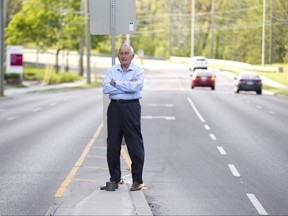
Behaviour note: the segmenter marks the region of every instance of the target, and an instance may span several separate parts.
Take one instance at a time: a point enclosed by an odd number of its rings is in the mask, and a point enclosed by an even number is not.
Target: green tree
[[[212,13],[211,0],[195,0],[195,15],[194,54],[210,57],[210,52],[213,58],[241,61],[256,64],[261,63],[262,47],[262,30],[263,0],[214,0],[216,12]],[[79,37],[84,36],[84,23],[80,0],[23,0],[22,8],[19,12],[19,7],[12,7],[15,15],[13,15],[5,33],[7,44],[29,44],[33,43],[43,50],[49,48],[73,50],[79,50]],[[143,49],[146,56],[167,57],[171,55],[178,56],[190,56],[191,28],[191,0],[136,0],[137,28],[136,34],[130,35],[132,45],[135,50]],[[266,0],[265,63],[272,54],[273,62],[284,62],[284,57],[287,52],[288,36],[288,1],[278,0]],[[92,46],[97,52],[106,53],[111,53],[111,36],[92,36]],[[116,35],[116,43],[122,43],[126,40],[126,35]],[[270,19],[272,24],[272,36],[270,39]],[[270,41],[272,42],[271,55],[269,49]],[[211,24],[212,17],[215,22]],[[213,43],[213,49],[210,48]]]
[[[84,24],[83,17],[80,10],[80,5],[79,1],[71,0],[62,1],[56,0],[27,0],[22,2],[22,9],[14,15],[5,30],[6,44],[15,44],[17,45],[33,43],[41,50],[45,51],[46,49],[51,47],[56,48],[56,65],[58,65],[58,57],[59,51],[64,49],[75,50],[79,49],[79,44],[78,39],[84,32],[83,28]]]
[[[145,55],[152,56],[162,57],[167,56],[168,52],[168,42],[167,44],[168,39],[167,35],[168,29],[167,22],[168,18],[167,14],[164,14],[164,7],[165,1],[151,0],[136,0],[137,10],[137,32],[135,35],[131,35],[131,40],[132,44],[136,51],[141,49],[145,51]]]

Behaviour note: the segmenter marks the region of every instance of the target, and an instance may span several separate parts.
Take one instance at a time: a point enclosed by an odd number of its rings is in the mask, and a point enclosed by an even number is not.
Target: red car
[[[213,72],[207,69],[198,69],[194,71],[192,77],[191,87],[193,90],[195,86],[208,87],[209,87],[213,90],[215,90],[215,76]]]

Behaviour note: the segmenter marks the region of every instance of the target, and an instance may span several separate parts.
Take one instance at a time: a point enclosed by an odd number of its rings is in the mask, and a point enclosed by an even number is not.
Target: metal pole
[[[195,0],[192,0],[191,5],[191,51],[190,56],[193,57],[194,55],[194,42],[195,26]]]
[[[4,69],[3,64],[4,46],[3,29],[4,28],[3,25],[3,0],[0,0],[0,96],[4,95]]]
[[[112,66],[115,65],[115,32],[116,34],[115,25],[115,0],[110,0],[110,18],[111,22],[110,25],[111,37],[112,55]],[[109,101],[109,97],[106,93],[104,96],[103,94],[103,113],[104,131],[104,135],[106,138],[108,133],[107,130],[107,112]],[[106,144],[107,144],[105,140],[104,142]]]
[[[213,54],[214,42],[214,23],[215,7],[215,0],[212,0],[211,13],[211,30],[210,28],[211,33],[210,52],[210,58],[213,58]]]
[[[115,65],[115,55],[116,57],[115,52],[115,31],[116,33],[115,28],[115,0],[110,0],[111,6],[111,27],[110,25],[111,31],[111,37],[112,53],[112,66]]]
[[[90,84],[91,82],[90,76],[91,72],[90,59],[91,41],[90,32],[90,28],[89,21],[90,23],[89,16],[89,4],[88,0],[86,0],[85,3],[85,9],[86,25],[86,61],[87,75],[86,73],[87,79],[87,84]]]
[[[265,23],[266,17],[266,0],[263,0],[263,14],[262,29],[262,66],[264,66],[265,62],[265,33],[266,21]]]

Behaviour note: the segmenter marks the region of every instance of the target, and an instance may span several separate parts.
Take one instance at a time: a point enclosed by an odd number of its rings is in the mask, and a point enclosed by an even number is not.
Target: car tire
[[[211,90],[215,90],[215,86],[213,86],[212,85]]]
[[[262,91],[260,90],[255,92],[259,95],[263,94],[262,93]]]
[[[192,89],[194,89],[194,86],[191,86]]]

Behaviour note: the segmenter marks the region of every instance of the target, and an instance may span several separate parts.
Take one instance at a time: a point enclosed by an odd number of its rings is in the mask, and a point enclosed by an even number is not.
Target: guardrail
[[[283,68],[282,67],[270,66],[259,66],[246,63],[242,62],[228,60],[212,59],[207,59],[209,65],[216,67],[220,69],[228,69],[237,71],[242,70],[249,71],[268,72],[283,72]],[[171,56],[170,59],[171,61],[181,63],[187,63],[187,65],[190,58],[188,57],[179,57]]]
[[[227,60],[209,59],[207,59],[208,63],[209,64],[219,66],[225,68],[233,69],[234,68],[238,70],[254,71],[259,72],[283,72],[283,68],[282,67],[270,66],[259,66],[246,63],[242,62],[233,61]]]

